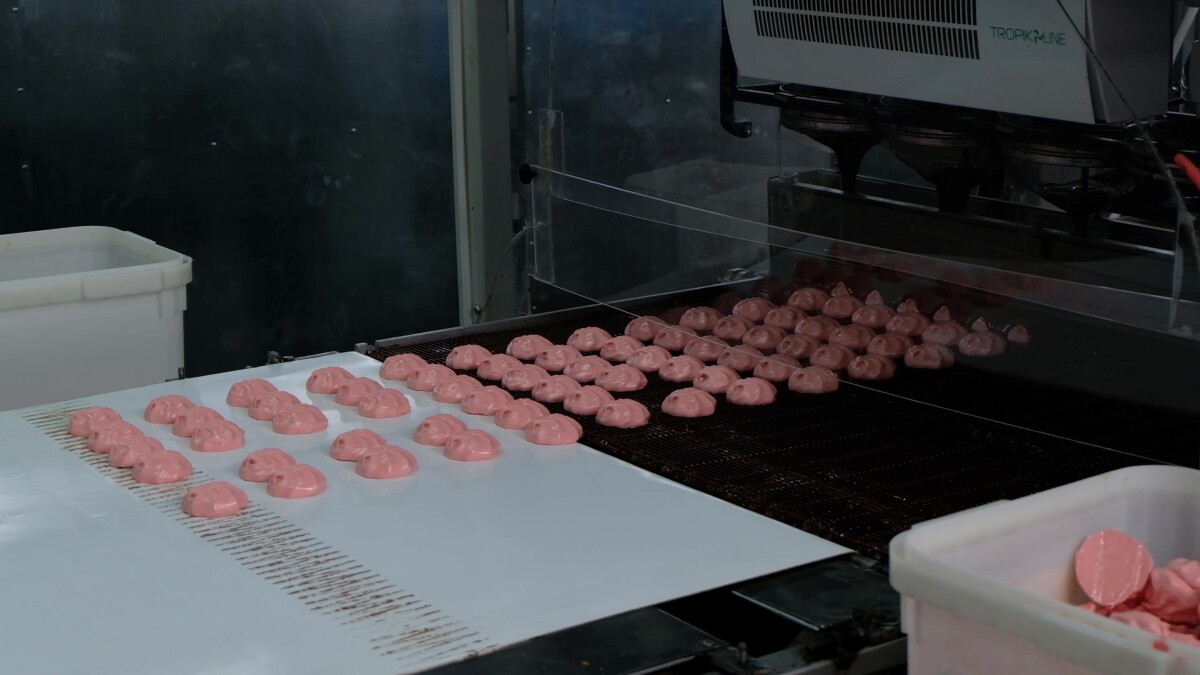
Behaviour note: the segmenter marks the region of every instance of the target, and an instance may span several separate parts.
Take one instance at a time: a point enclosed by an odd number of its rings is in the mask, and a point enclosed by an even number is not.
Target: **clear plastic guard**
[[[782,264],[799,256],[824,263],[871,267],[872,272],[919,276],[928,281],[954,285],[1147,330],[1200,338],[1200,324],[1188,320],[1197,316],[1197,304],[1187,298],[1187,278],[1195,278],[1188,233],[1181,227],[1173,296],[1161,296],[1005,270],[961,260],[904,253],[799,232],[641,194],[543,167],[538,167],[533,193],[533,235],[530,239],[533,278],[598,302],[610,303],[748,278],[774,278],[783,285],[817,280],[792,279]]]
[[[933,385],[925,375],[900,364],[894,379],[882,382],[855,380],[842,373],[842,386],[868,388],[919,403],[1154,461],[1199,464],[1195,450],[1162,446],[1156,433],[1189,434],[1199,420],[1200,400],[1192,385],[1200,375],[1194,331],[1176,331],[1187,298],[1158,296],[991,268],[972,262],[921,256],[854,244],[730,216],[602,184],[545,167],[536,167],[530,242],[531,275],[537,281],[631,316],[653,313],[675,324],[689,306],[708,305],[728,315],[737,299],[758,295],[784,305],[795,290],[814,286],[828,293],[842,283],[860,300],[876,290],[891,309],[911,299],[930,320],[940,308],[967,330],[986,328],[1008,338],[1019,325],[1033,337],[1027,346],[1010,340],[1003,355],[975,358],[956,348],[955,385]],[[1118,431],[1110,426],[1110,410],[1128,416]],[[1091,409],[1101,417],[1073,415],[1072,410]]]

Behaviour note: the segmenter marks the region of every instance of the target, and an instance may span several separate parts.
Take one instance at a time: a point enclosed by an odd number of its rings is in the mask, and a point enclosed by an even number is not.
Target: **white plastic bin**
[[[1073,553],[1088,534],[1105,529],[1118,529],[1137,537],[1149,548],[1158,566],[1175,557],[1200,558],[1200,471],[1177,467],[1150,466],[1122,469],[1014,501],[1000,502],[919,525],[891,541],[891,583],[902,595],[902,623],[908,638],[909,673],[925,675],[1076,674],[1147,675],[1200,674],[1200,649],[1156,640],[1153,635],[1074,607],[1086,600],[1074,581]]]
[[[183,313],[186,308],[186,286],[191,280],[192,259],[131,233],[103,227],[77,227],[0,236],[0,411],[156,383],[177,377],[184,362]]]

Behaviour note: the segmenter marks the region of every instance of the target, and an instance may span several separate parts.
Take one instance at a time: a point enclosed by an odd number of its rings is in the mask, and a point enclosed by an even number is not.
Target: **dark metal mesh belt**
[[[992,369],[984,371],[963,364],[942,372],[903,370],[896,379],[871,388],[844,386],[834,394],[804,397],[781,388],[778,401],[767,407],[742,407],[721,403],[715,416],[688,421],[661,414],[660,403],[676,386],[651,375],[647,389],[622,396],[639,400],[653,412],[649,427],[621,431],[597,425],[591,418],[577,417],[585,428],[584,444],[693,488],[886,561],[889,540],[914,524],[995,501],[1015,498],[1147,460],[1020,428],[1024,426],[1150,455],[1146,427],[1165,433],[1195,428],[1195,417],[1040,385]],[[582,317],[551,319],[533,328],[483,331],[468,336],[379,349],[370,354],[381,361],[397,353],[416,353],[432,363],[442,363],[452,347],[473,342],[501,354],[512,337],[535,332],[563,345],[575,328],[593,324],[620,335],[629,317],[615,310],[600,309]],[[1005,369],[1037,368],[1042,357],[1033,345],[1025,352],[1010,348]],[[1010,424],[998,423],[910,399],[969,409],[977,403]],[[1177,456],[1161,453],[1156,459],[1186,463]],[[660,314],[663,306],[643,308]],[[553,412],[563,412],[561,405],[549,405]]]

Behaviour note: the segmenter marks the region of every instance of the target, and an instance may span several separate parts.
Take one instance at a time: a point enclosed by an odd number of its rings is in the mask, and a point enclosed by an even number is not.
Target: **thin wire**
[[[486,298],[482,305],[474,306],[473,311],[477,318],[483,315],[489,305],[493,296],[494,290],[500,274],[500,271],[507,260],[518,240],[525,236],[527,232],[537,227],[527,225],[512,237],[491,275],[491,280]]]

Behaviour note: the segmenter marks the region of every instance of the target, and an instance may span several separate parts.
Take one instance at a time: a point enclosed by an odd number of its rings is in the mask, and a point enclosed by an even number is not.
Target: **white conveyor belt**
[[[582,445],[540,448],[520,436],[391,381],[384,384],[407,393],[415,410],[400,420],[370,420],[304,389],[306,377],[314,368],[337,365],[361,376],[377,377],[379,362],[351,353],[146,387],[60,404],[0,413],[0,647],[5,673],[222,674],[415,672],[578,624],[846,553],[837,545],[656,476]],[[70,412],[92,405],[106,405],[191,460],[198,473],[183,484],[142,486],[64,433]],[[196,453],[166,427],[147,424],[141,414],[149,399],[178,393],[220,412],[246,429],[247,447],[228,453]],[[223,401],[232,382],[258,376],[326,410],[330,429],[304,437],[282,437]],[[236,469],[249,451],[278,446],[327,474],[328,493],[304,501],[268,497],[262,485],[239,481]],[[415,453],[421,467],[412,477],[383,481],[364,479],[326,453],[335,435],[365,426]],[[421,419],[438,412],[453,413],[502,439],[503,453],[495,461],[468,464],[446,460],[437,449],[414,444],[410,436]],[[180,499],[188,487],[210,480],[227,480],[245,488],[252,506],[232,519],[194,519],[180,512]]]

